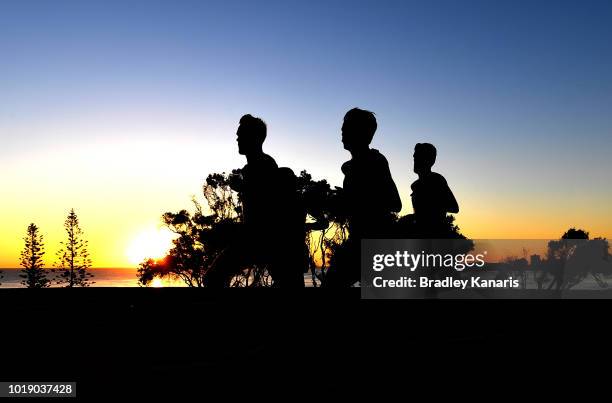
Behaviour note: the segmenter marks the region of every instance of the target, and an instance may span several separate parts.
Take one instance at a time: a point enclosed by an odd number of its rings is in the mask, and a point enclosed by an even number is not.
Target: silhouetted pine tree
[[[62,246],[57,255],[59,260],[54,271],[59,272],[55,279],[58,284],[67,287],[87,287],[94,283],[91,279],[94,275],[88,271],[91,267],[91,260],[87,249],[88,243],[83,237],[83,232],[79,225],[79,221],[74,209],[71,209],[64,224],[67,236],[66,242],[61,242]]]
[[[39,232],[38,227],[32,223],[27,227],[27,234],[24,238],[25,244],[24,248],[20,256],[20,265],[24,268],[20,276],[22,279],[21,284],[29,288],[42,288],[49,287],[50,282],[47,278],[42,258],[45,253],[44,249],[43,236]]]

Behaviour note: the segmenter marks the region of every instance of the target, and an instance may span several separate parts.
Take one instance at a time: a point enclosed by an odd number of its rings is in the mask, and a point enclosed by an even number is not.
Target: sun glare
[[[126,253],[129,262],[136,265],[149,258],[154,259],[158,259],[163,258],[172,246],[172,241],[174,238],[174,234],[170,231],[166,229],[150,229],[137,234],[127,248]]]

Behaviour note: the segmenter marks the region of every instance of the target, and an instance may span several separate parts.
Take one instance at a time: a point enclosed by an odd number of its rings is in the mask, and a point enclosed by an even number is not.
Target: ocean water
[[[96,282],[90,287],[139,287],[136,268],[95,268],[90,270],[94,276],[92,280]],[[25,288],[21,283],[21,269],[0,269],[0,288]],[[150,286],[155,287],[184,287],[188,286],[182,280],[172,279],[155,280]],[[307,287],[312,287],[312,282],[310,272],[304,276]],[[49,278],[52,278],[53,273],[49,273]]]
[[[96,268],[90,270],[95,277],[91,280],[96,282],[90,286],[95,287],[139,287],[136,275],[136,268]],[[20,277],[21,269],[1,269],[0,276],[4,276],[0,280],[0,288],[23,288],[24,286],[20,284],[22,279]],[[54,273],[49,273],[49,278],[53,277]],[[171,282],[164,280],[170,287]],[[166,284],[163,283],[158,286],[165,286]],[[172,286],[181,286],[179,284]]]
[[[138,281],[136,276],[137,268],[96,268],[90,270],[94,275],[92,287],[139,287]],[[25,288],[21,283],[21,269],[0,269],[0,288]],[[592,276],[588,275],[583,281],[572,288],[575,290],[600,290],[602,289]],[[181,279],[157,279],[149,286],[156,287],[186,287],[186,285]],[[526,289],[537,289],[537,285],[534,278],[533,273],[527,273],[527,280]],[[311,274],[307,272],[304,276],[306,287],[312,287],[312,281]],[[612,288],[612,278],[604,276],[603,280]],[[493,278],[495,273],[489,273],[488,277]],[[54,275],[50,272],[50,278]]]

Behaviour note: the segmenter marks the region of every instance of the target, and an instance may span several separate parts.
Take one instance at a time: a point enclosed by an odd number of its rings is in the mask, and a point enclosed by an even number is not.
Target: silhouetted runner
[[[345,149],[351,153],[352,158],[342,165],[342,171],[345,175],[340,207],[348,221],[349,238],[335,253],[332,266],[327,274],[323,286],[328,287],[348,287],[360,280],[360,244],[362,239],[389,237],[395,213],[401,211],[401,201],[396,185],[392,178],[387,160],[378,150],[369,147],[377,128],[377,123],[374,113],[354,107],[346,113],[342,128],[342,141]]]
[[[417,233],[423,238],[445,238],[449,229],[449,225],[446,219],[447,213],[459,213],[459,206],[452,192],[443,176],[431,170],[436,160],[437,150],[431,143],[417,143],[414,150],[414,172],[418,175],[418,179],[411,185],[412,192],[411,196]]]
[[[274,159],[263,152],[262,147],[267,134],[266,124],[260,119],[247,114],[242,117],[237,132],[237,138],[239,153],[246,156],[247,163],[242,170],[242,179],[238,190],[242,206],[243,219],[229,245],[215,260],[206,275],[206,286],[213,288],[220,288],[229,286],[231,279],[243,268],[249,265],[266,265],[276,287],[304,287],[304,266],[305,214],[298,200],[295,175],[289,168],[279,168]]]

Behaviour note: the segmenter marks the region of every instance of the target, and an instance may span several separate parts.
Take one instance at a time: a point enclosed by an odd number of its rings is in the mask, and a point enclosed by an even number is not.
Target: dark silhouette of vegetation
[[[547,289],[562,290],[567,290],[577,285],[591,275],[600,288],[605,288],[609,287],[603,276],[612,275],[608,240],[604,238],[598,238],[590,239],[589,232],[581,229],[571,228],[558,239],[549,242],[545,259],[541,263],[539,268],[535,268],[535,278],[538,289],[543,289],[546,283],[548,283]]]
[[[569,240],[573,239],[574,240],[578,239],[587,240],[589,239],[589,232],[583,230],[581,229],[571,228],[563,234],[561,238],[563,240]]]
[[[44,268],[43,255],[45,254],[43,237],[39,232],[38,227],[33,223],[28,226],[26,235],[24,238],[25,245],[20,257],[20,263],[23,269],[20,275],[22,279],[21,284],[29,288],[44,288],[49,287],[50,283]]]
[[[148,259],[140,264],[137,274],[140,285],[146,286],[155,278],[178,278],[191,287],[202,287],[206,285],[205,276],[216,258],[226,247],[243,218],[243,210],[239,192],[242,182],[242,170],[237,169],[229,173],[215,173],[208,176],[203,187],[204,204],[193,198],[193,211],[182,210],[176,213],[166,212],[162,217],[162,222],[178,236],[173,242],[173,247],[163,259],[158,260]],[[296,191],[306,213],[305,227],[306,233],[303,243],[306,257],[305,267],[311,270],[315,285],[320,282],[326,271],[335,245],[340,244],[346,236],[346,227],[333,209],[336,193],[325,180],[314,181],[306,171],[302,171],[296,181]],[[253,287],[272,286],[273,280],[266,265],[253,264],[245,267],[233,277],[230,287]],[[265,241],[273,251],[279,237],[286,236],[282,232],[269,234]]]
[[[67,237],[65,241],[61,242],[62,247],[57,251],[58,261],[54,270],[57,274],[55,280],[58,285],[69,287],[87,287],[96,282],[91,281],[93,274],[89,271],[92,263],[87,249],[88,245],[88,241],[84,239],[84,235],[79,223],[79,221],[74,209],[71,209],[65,221],[64,226]]]
[[[192,201],[194,207],[192,211],[184,209],[175,213],[168,212],[162,215],[162,222],[178,236],[173,242],[173,247],[162,260],[147,259],[140,264],[137,273],[138,280],[141,285],[147,286],[156,278],[166,278],[179,279],[191,287],[205,287],[205,274],[220,251],[225,248],[235,226],[242,218],[242,206],[239,196],[241,169],[236,169],[229,173],[215,173],[208,176],[202,190],[205,202],[201,203],[194,197]],[[335,255],[341,250],[349,235],[346,215],[342,211],[341,197],[342,188],[332,188],[326,180],[314,180],[308,172],[302,171],[297,178],[297,192],[306,212],[306,234],[304,242],[307,253],[307,268],[310,272],[313,286],[320,286],[330,268],[336,264]],[[231,287],[270,287],[273,283],[265,265],[252,265],[245,268],[233,278]],[[448,215],[446,219],[447,227],[446,237],[453,239],[466,239],[465,244],[452,243],[462,249],[456,253],[466,253],[473,249],[473,242],[461,234],[459,227],[454,224],[454,216]],[[394,217],[392,233],[400,239],[413,232],[410,216]],[[281,232],[266,240],[271,249],[275,247],[276,237],[282,237]]]
[[[306,228],[307,234],[306,239],[308,254],[308,269],[311,274],[312,283],[314,287],[320,286],[324,281],[329,268],[335,264],[333,257],[337,251],[348,238],[348,217],[343,213],[341,201],[342,195],[342,188],[336,187],[332,188],[326,180],[313,180],[311,175],[303,170],[297,180],[298,193],[306,212]]]
[[[529,271],[529,261],[527,260],[528,252],[527,248],[523,248],[523,257],[512,256],[508,256],[498,265],[496,277],[495,278],[499,280],[507,279],[511,277],[519,281],[519,287],[523,289],[527,288],[528,275]]]
[[[155,278],[178,278],[191,287],[203,287],[205,283],[204,277],[214,260],[227,244],[227,240],[231,235],[235,223],[240,222],[242,212],[238,195],[234,188],[240,174],[238,169],[229,174],[209,174],[203,187],[203,193],[208,209],[207,213],[200,202],[194,196],[192,200],[194,207],[194,211],[190,212],[184,209],[176,213],[166,212],[162,217],[162,222],[178,236],[173,242],[173,247],[163,259],[158,260],[148,259],[139,266],[137,275],[141,285],[147,285]],[[256,282],[265,282],[269,280],[262,276],[252,279],[245,272],[246,280],[251,280],[250,286]]]
[[[155,278],[163,278],[168,277],[181,279],[185,284],[191,287],[203,287],[205,283],[204,277],[216,257],[226,245],[235,223],[240,221],[242,212],[237,193],[233,188],[240,174],[238,169],[229,174],[209,174],[203,187],[203,194],[208,207],[208,215],[202,205],[194,196],[192,200],[194,207],[194,211],[190,212],[184,209],[176,213],[168,212],[162,215],[162,222],[178,236],[173,242],[173,247],[163,259],[158,260],[148,259],[140,265],[137,273],[140,285],[147,285]],[[259,277],[258,281],[266,281]]]
[[[518,280],[521,288],[528,289],[528,279],[531,274],[538,289],[559,291],[568,290],[583,282],[587,277],[591,276],[600,289],[609,287],[604,278],[612,275],[612,259],[610,259],[609,244],[608,240],[604,238],[598,238],[590,239],[589,232],[581,229],[571,228],[557,240],[552,240],[548,242],[545,256],[529,255],[527,250],[523,248],[523,257],[508,257],[496,266],[497,271],[496,278],[502,279],[511,277]]]

